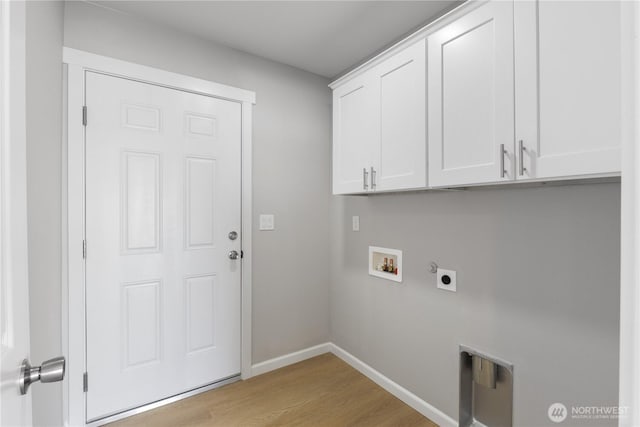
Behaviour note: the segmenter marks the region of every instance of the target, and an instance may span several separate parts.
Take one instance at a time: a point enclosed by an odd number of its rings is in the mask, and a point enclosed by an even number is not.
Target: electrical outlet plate
[[[359,216],[352,216],[352,231],[356,232],[360,231],[360,220]]]
[[[452,270],[449,270],[438,268],[436,273],[437,279],[437,288],[440,289],[453,292],[457,292],[457,288],[456,271]],[[448,276],[450,279],[450,283],[446,285],[443,281],[443,277]]]
[[[270,231],[275,229],[274,215],[272,214],[261,214],[259,218],[259,229],[262,231]]]

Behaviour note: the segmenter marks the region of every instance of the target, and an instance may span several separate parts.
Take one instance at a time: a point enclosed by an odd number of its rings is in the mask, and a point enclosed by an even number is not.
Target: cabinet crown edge
[[[437,17],[432,21],[421,27],[370,58],[359,64],[354,66],[350,69],[330,82],[327,86],[333,90],[374,67],[381,62],[426,37],[443,26],[476,8],[489,0],[466,0],[461,4]]]

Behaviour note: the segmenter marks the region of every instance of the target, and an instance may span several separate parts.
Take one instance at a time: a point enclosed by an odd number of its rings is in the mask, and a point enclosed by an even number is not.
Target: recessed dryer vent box
[[[398,282],[402,282],[402,250],[371,246],[369,248],[369,274],[381,278]]]
[[[459,379],[460,383],[459,422],[459,427],[491,426],[512,427],[513,423],[513,365],[497,358],[480,353],[468,347],[460,345],[460,368]]]

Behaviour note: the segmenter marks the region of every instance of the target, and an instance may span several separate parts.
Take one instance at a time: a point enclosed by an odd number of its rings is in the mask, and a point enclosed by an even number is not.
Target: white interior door
[[[241,104],[233,102],[110,76],[89,72],[86,76],[86,102],[88,110],[86,133],[86,243],[87,367],[88,376],[87,419],[93,420],[143,405],[233,376],[240,373],[240,259],[229,259],[230,250],[240,252],[241,150]],[[228,236],[233,230],[239,234],[234,241]]]
[[[18,383],[21,361],[29,356],[29,324],[26,203],[26,172],[25,109],[24,40],[25,10],[23,2],[0,2],[0,92],[2,99],[0,106],[0,257],[0,316],[1,320],[0,339],[0,378],[1,382],[0,405],[0,426],[31,426],[31,394],[20,395]]]
[[[443,186],[495,182],[513,179],[514,120],[513,21],[513,2],[495,0],[484,3],[476,9],[428,36],[428,88],[429,182],[431,186]],[[507,152],[503,156],[502,144]]]

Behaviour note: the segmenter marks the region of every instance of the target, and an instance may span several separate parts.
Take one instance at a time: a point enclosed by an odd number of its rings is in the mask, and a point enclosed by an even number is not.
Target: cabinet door
[[[374,69],[379,97],[379,119],[380,145],[375,154],[376,173],[375,178],[376,190],[395,190],[427,187],[426,165],[427,161],[426,150],[426,43],[424,39],[386,60]]]
[[[373,165],[373,147],[377,147],[379,142],[375,128],[375,92],[373,88],[373,80],[371,75],[366,74],[352,80],[337,88],[333,92],[333,194],[361,193],[368,191],[370,187],[370,169]]]
[[[494,182],[513,179],[514,123],[513,56],[513,2],[496,0],[487,2],[428,37],[428,88],[429,182],[431,186],[446,186]],[[502,145],[507,154],[501,150]]]
[[[520,176],[520,164],[517,178],[543,178],[620,172],[621,109],[621,1],[516,1],[515,5],[516,127],[516,141],[522,140],[525,148],[523,158],[525,170]]]

